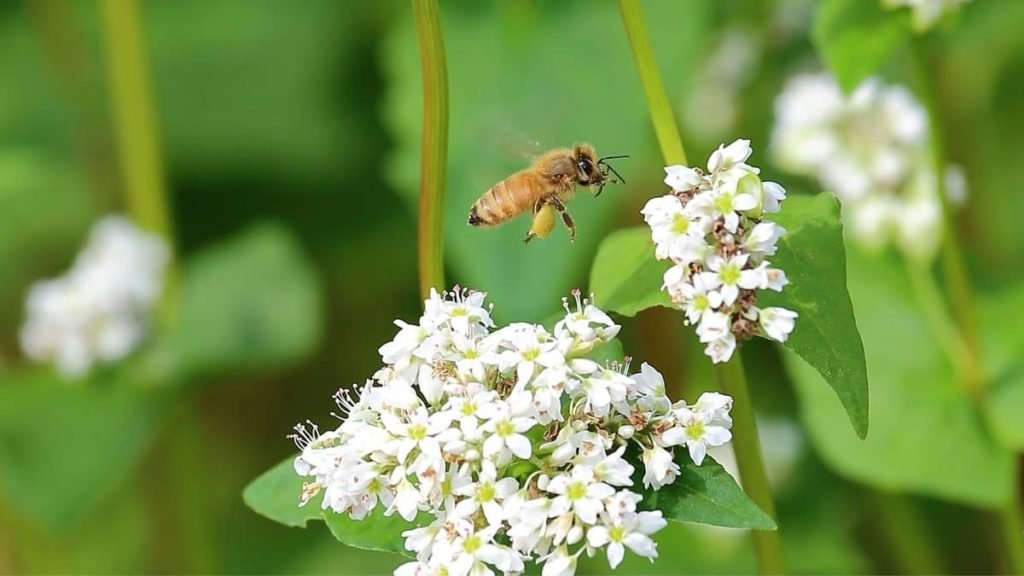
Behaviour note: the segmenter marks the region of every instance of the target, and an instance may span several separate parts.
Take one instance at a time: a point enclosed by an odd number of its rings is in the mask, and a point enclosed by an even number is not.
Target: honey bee
[[[597,187],[596,197],[600,195],[607,183],[625,183],[624,179],[606,160],[628,157],[624,155],[598,158],[593,147],[588,144],[575,144],[571,149],[565,148],[548,151],[537,158],[531,166],[510,176],[493,186],[474,203],[469,214],[468,223],[473,226],[495,226],[529,210],[533,213],[533,223],[523,243],[527,243],[535,237],[545,238],[554,227],[554,211],[558,212],[570,233],[570,240],[574,241],[576,233],[575,224],[564,204],[572,198],[577,184],[591,189]]]

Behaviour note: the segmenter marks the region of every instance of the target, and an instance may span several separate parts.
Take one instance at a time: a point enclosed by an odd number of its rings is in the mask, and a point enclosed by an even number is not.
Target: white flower
[[[737,342],[735,335],[730,332],[716,338],[712,339],[706,342],[705,352],[711,359],[715,363],[724,363],[730,360],[736,348]]]
[[[736,166],[743,164],[752,154],[752,149],[750,146],[750,140],[738,139],[727,146],[723,144],[710,156],[707,165],[709,172],[715,173],[728,170]]]
[[[112,216],[98,221],[90,233],[88,242],[66,274],[56,279],[38,282],[29,289],[26,305],[26,320],[20,331],[20,344],[27,357],[40,362],[54,362],[62,376],[76,378],[86,375],[94,364],[115,362],[128,355],[144,341],[148,332],[152,310],[162,293],[164,269],[169,259],[169,249],[160,237],[143,232],[126,219]]]
[[[758,321],[761,327],[769,338],[781,342],[785,342],[795,325],[795,321],[798,315],[797,313],[787,309],[779,307],[769,307],[758,310]]]
[[[762,284],[763,274],[759,269],[750,269],[746,267],[749,257],[746,253],[729,258],[725,258],[715,255],[707,259],[708,272],[700,274],[706,286],[720,289],[723,304],[730,305],[734,303],[739,295],[739,289],[745,289],[749,290],[758,288]]]
[[[627,514],[619,520],[608,518],[606,524],[591,527],[586,535],[589,545],[596,548],[607,546],[607,554],[610,568],[614,569],[620,564],[624,556],[625,546],[637,554],[652,560],[658,556],[655,543],[649,536],[668,525],[660,511]]]
[[[702,464],[708,447],[723,445],[731,439],[731,432],[724,426],[716,425],[713,421],[714,413],[705,411],[696,411],[685,408],[680,408],[674,411],[681,426],[669,429],[662,436],[663,441],[668,445],[686,445],[693,462],[698,465]]]
[[[381,507],[385,516],[397,515],[407,522],[430,517],[429,525],[404,531],[405,549],[416,553],[416,561],[398,566],[397,575],[477,575],[524,572],[526,560],[540,563],[544,574],[573,574],[580,554],[606,548],[612,562],[618,564],[626,548],[652,559],[657,553],[648,536],[664,524],[658,513],[636,512],[641,497],[625,488],[633,484],[634,464],[627,460],[627,442],[644,446],[645,483],[657,489],[675,480],[680,470],[670,441],[673,429],[685,430],[677,415],[688,406],[682,400],[674,409],[666,395],[664,379],[652,366],[643,363],[639,374],[629,375],[629,361],[600,363],[587,356],[619,331],[609,316],[574,291],[577,302],[551,334],[538,325],[518,323],[491,331],[489,311],[479,293],[459,290],[429,297],[419,326],[399,323],[398,335],[381,352],[390,361],[361,387],[337,391],[339,427],[327,431],[299,426],[293,436],[301,452],[294,462],[296,473],[305,478],[297,506],[321,496],[323,508],[359,521]],[[707,428],[730,426],[731,398],[705,393],[692,408]],[[700,320],[722,334],[728,334],[728,315],[713,311]],[[706,433],[699,440],[710,445],[717,440]]]
[[[499,415],[486,422],[482,427],[484,431],[490,435],[483,444],[483,454],[489,458],[496,457],[500,460],[509,456],[503,454],[506,449],[519,458],[528,459],[532,453],[532,445],[529,439],[522,433],[527,431],[535,425],[536,421],[532,418],[518,417],[513,418],[506,415]]]
[[[597,521],[597,515],[604,509],[602,500],[612,495],[616,491],[610,486],[595,479],[592,469],[584,466],[575,466],[570,474],[562,474],[552,478],[546,489],[549,493],[556,494],[551,503],[551,509],[549,513],[551,517],[559,516],[571,511],[585,524],[592,525]]]
[[[656,445],[651,448],[644,448],[642,458],[645,468],[645,474],[643,478],[643,483],[646,488],[658,489],[667,484],[673,483],[680,471],[678,464],[674,462],[672,453],[664,448]]]
[[[928,120],[926,111],[909,90],[901,86],[888,86],[874,78],[864,81],[848,96],[843,93],[837,81],[827,74],[796,76],[790,80],[776,102],[776,122],[773,130],[772,149],[780,164],[792,172],[812,176],[843,201],[843,215],[852,238],[869,249],[879,249],[892,242],[911,257],[927,260],[935,254],[942,233],[941,202],[928,148]],[[922,6],[934,0],[908,0]],[[770,203],[766,185],[765,201]]]
[[[664,182],[675,191],[680,192],[686,192],[691,191],[699,186],[702,181],[701,175],[695,169],[684,166],[676,165],[665,167],[666,176]]]

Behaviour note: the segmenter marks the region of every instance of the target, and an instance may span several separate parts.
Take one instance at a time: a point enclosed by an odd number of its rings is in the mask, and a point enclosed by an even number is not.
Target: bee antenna
[[[605,164],[605,165],[617,177],[620,183],[625,184],[626,182],[622,176],[609,164]]]
[[[607,156],[603,157],[598,160],[598,163],[602,163],[606,160],[615,159],[625,158],[629,158],[629,156],[627,155],[615,155],[611,156]]]

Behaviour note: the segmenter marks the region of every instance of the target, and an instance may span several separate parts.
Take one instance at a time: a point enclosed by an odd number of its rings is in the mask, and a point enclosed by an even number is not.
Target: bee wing
[[[507,126],[503,129],[499,130],[498,135],[496,140],[498,149],[502,155],[515,157],[523,159],[531,163],[543,154],[545,149],[539,140],[531,138],[525,133]]]

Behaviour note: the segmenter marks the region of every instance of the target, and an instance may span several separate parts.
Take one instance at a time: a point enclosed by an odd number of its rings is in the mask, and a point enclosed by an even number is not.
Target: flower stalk
[[[734,398],[734,412],[733,442],[743,487],[753,500],[766,514],[776,519],[774,504],[764,468],[753,410],[740,356],[738,350],[731,361],[716,365],[716,372],[721,390]],[[620,10],[664,160],[668,165],[687,164],[684,148],[655,60],[638,0],[619,0]],[[753,531],[760,573],[765,574],[780,574],[785,572],[781,546],[781,538],[778,531]]]
[[[421,296],[427,297],[432,289],[444,289],[443,238],[443,218],[448,136],[448,84],[445,52],[439,15],[437,0],[413,0],[412,5],[419,46],[423,86],[423,125],[421,145],[421,159],[418,238],[419,279]]]

